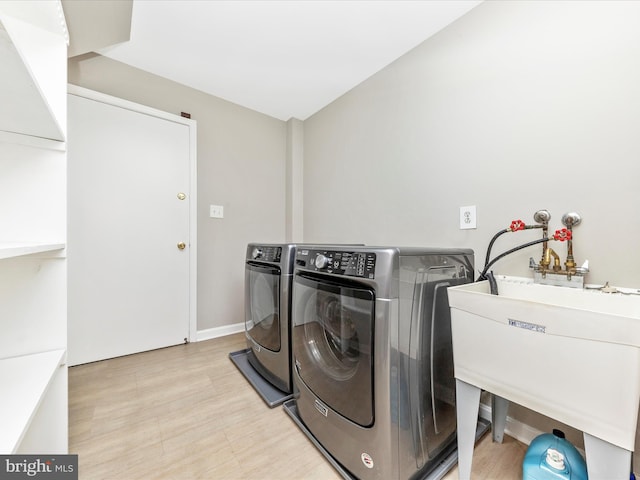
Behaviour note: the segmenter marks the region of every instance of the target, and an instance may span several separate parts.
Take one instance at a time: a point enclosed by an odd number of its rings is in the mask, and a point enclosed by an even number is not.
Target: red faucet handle
[[[513,220],[509,228],[513,232],[520,230],[524,230],[525,228],[525,223],[521,220]]]
[[[556,240],[560,241],[571,240],[572,238],[572,231],[569,230],[565,228],[558,230],[556,230],[554,236],[552,237]]]

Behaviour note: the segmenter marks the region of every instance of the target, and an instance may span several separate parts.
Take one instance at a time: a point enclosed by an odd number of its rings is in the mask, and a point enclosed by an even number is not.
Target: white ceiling
[[[250,0],[134,0],[130,41],[98,51],[103,55],[285,121],[293,117],[304,120],[404,54],[479,4],[482,0],[354,0],[288,0],[284,1]]]

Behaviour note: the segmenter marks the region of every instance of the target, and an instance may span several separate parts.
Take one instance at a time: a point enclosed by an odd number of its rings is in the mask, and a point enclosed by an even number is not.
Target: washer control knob
[[[322,269],[326,267],[329,263],[330,260],[326,256],[322,254],[318,254],[315,260],[315,264],[318,269]]]
[[[261,257],[263,253],[262,250],[262,249],[255,247],[252,251],[252,258],[256,259]]]

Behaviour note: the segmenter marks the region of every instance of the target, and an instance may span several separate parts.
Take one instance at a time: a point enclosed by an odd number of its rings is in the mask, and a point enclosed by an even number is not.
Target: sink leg
[[[588,478],[598,480],[598,479],[617,480],[628,480],[630,477],[632,452],[629,451],[586,433],[583,433],[585,448]]]
[[[492,437],[494,442],[502,444],[503,440],[504,432],[506,424],[506,420],[509,403],[509,401],[492,393]]]
[[[477,425],[481,389],[465,382],[456,379],[456,401],[457,423],[458,465],[458,475],[460,480],[469,480],[471,477],[471,471],[473,451],[475,443],[475,436]]]

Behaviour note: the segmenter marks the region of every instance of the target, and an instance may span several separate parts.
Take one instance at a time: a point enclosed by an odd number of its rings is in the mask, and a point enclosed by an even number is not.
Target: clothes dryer
[[[464,249],[306,246],[298,249],[295,256],[296,266],[293,282],[292,319],[293,378],[295,403],[299,417],[313,437],[346,471],[361,480],[377,479],[384,480],[422,478],[455,448],[456,417],[451,332],[447,287],[470,282],[473,278],[473,251]]]

